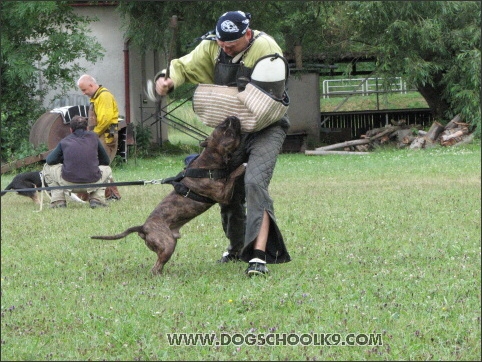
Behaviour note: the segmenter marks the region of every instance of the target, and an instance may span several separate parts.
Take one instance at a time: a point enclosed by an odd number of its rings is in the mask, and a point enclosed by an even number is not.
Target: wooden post
[[[317,151],[325,151],[342,148],[352,146],[366,144],[370,143],[370,139],[358,139],[360,140],[356,140],[348,141],[344,142],[326,146],[321,147],[314,149]]]
[[[303,68],[302,57],[302,46],[300,45],[296,45],[294,46],[295,60],[295,64],[297,69],[301,69]]]

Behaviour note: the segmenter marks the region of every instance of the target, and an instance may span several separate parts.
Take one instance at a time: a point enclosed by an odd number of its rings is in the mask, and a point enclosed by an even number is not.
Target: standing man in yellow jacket
[[[83,94],[90,97],[89,120],[89,126],[88,130],[90,130],[97,134],[109,157],[111,164],[116,155],[118,147],[118,123],[119,113],[117,103],[112,93],[106,88],[99,84],[91,75],[85,74],[78,79],[77,84]],[[109,200],[115,199],[119,201],[121,197],[119,192],[115,186],[106,187],[106,199]]]

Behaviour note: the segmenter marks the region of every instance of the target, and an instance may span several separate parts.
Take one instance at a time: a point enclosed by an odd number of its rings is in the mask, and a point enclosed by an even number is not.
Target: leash
[[[16,189],[2,190],[2,192],[21,192],[38,191],[60,189],[78,189],[97,188],[113,186],[122,186],[139,185],[158,184],[162,183],[163,179],[153,180],[147,181],[143,180],[137,181],[117,182],[109,183],[100,183],[80,184],[76,184],[61,186],[56,186],[40,187],[32,188]]]
[[[40,207],[38,211],[36,212],[41,212],[43,208],[43,198],[44,192],[48,196],[50,197],[46,190],[41,192],[40,201]],[[44,180],[44,176],[42,171],[40,171],[39,174],[41,181],[41,187],[45,187],[44,184],[45,186]]]
[[[180,182],[185,177],[202,178],[217,179],[226,178],[228,175],[227,170],[223,169],[202,169],[190,168],[188,167],[178,174],[178,175],[164,179],[154,179],[149,181],[143,180],[137,181],[117,182],[86,184],[76,184],[60,186],[44,186],[44,178],[41,172],[42,187],[2,190],[2,192],[15,192],[44,191],[60,189],[69,189],[67,190],[80,189],[97,188],[113,186],[126,186],[137,185],[160,184],[171,184],[179,195],[190,198],[199,202],[214,204],[215,201],[207,197],[197,194]],[[41,192],[40,211],[42,210],[43,202],[43,192]]]

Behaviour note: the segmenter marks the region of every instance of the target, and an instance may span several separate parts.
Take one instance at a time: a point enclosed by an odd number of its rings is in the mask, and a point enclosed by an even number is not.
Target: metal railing
[[[383,78],[373,77],[375,78],[366,78],[336,79],[324,80],[322,84],[322,94],[323,98],[330,98],[330,96],[357,95],[366,96],[375,93],[380,93],[379,86],[384,80]],[[400,77],[395,77],[388,80],[389,84],[390,92],[405,94],[411,89],[407,89],[406,82]]]

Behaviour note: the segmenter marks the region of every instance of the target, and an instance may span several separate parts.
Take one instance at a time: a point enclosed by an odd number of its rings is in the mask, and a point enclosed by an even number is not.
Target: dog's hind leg
[[[31,197],[31,198],[35,204],[40,205],[41,203],[41,199],[39,199],[38,192],[35,192]]]
[[[175,249],[177,242],[177,240],[167,226],[166,226],[161,229],[165,229],[161,233],[155,232],[151,232],[144,235],[145,236],[144,240],[148,248],[153,251],[157,254],[157,260],[155,264],[151,270],[152,274],[157,275],[161,274],[164,266],[170,259]]]

